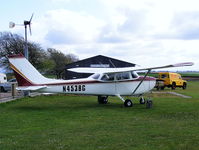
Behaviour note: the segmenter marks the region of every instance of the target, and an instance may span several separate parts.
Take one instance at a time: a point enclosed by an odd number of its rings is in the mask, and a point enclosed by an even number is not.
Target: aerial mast
[[[16,24],[14,22],[10,22],[9,25],[10,28],[14,28],[15,26],[16,25],[23,25],[25,28],[25,37],[24,52],[24,57],[25,55],[26,59],[29,59],[28,45],[27,40],[27,26],[29,26],[29,31],[31,36],[32,35],[31,30],[31,22],[34,14],[33,13],[29,21],[26,20],[25,19],[23,24]]]

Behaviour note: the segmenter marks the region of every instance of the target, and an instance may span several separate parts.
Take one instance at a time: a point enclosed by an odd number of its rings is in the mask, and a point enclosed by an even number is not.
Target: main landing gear
[[[148,109],[152,108],[153,104],[152,100],[148,99],[147,100],[143,97],[140,97],[140,101],[139,99],[140,104],[146,104],[146,108]],[[134,105],[132,101],[133,100],[127,99],[126,100],[118,94],[116,96],[119,98],[124,102],[124,106],[127,107],[131,107]],[[108,96],[98,96],[98,103],[101,104],[107,104],[108,102]]]
[[[148,109],[152,108],[153,104],[152,100],[148,99],[149,100],[145,100],[144,97],[141,97],[140,100],[140,104],[146,104],[146,108]],[[126,100],[122,97],[120,95],[116,95],[117,97],[121,99],[124,103],[124,106],[127,107],[132,107],[133,106],[133,102],[129,99],[126,99]]]
[[[108,96],[98,96],[98,103],[101,104],[107,104],[108,102]]]
[[[127,107],[132,107],[133,105],[132,101],[130,99],[126,99],[126,100],[118,94],[116,96],[121,99],[124,103],[124,106]]]

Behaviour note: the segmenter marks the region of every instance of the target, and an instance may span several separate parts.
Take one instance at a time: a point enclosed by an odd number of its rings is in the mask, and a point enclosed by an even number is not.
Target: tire
[[[101,104],[107,104],[108,102],[108,96],[98,96],[98,103]]]
[[[176,88],[176,83],[174,81],[171,86],[172,90],[175,90]]]
[[[140,104],[145,104],[145,100],[142,96],[140,99]]]
[[[187,83],[184,82],[182,88],[185,90],[187,87]]]
[[[160,90],[164,90],[165,86],[164,86],[160,88],[162,89]]]
[[[132,107],[133,105],[132,101],[130,99],[126,99],[124,103],[124,106],[127,107]]]
[[[153,104],[153,101],[151,100],[147,100],[146,105],[147,110],[148,109],[152,108]]]
[[[3,92],[8,92],[3,88],[5,87],[0,87],[0,91]]]

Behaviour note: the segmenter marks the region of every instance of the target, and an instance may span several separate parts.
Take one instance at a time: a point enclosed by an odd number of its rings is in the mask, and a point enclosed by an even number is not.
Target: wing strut
[[[134,94],[140,86],[147,76],[151,71],[151,69],[149,69],[142,80],[140,82],[133,92],[132,95],[134,95]]]

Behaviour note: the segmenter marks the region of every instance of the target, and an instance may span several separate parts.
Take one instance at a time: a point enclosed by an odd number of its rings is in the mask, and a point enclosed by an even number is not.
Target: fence
[[[24,96],[22,95],[24,95],[22,91],[17,91],[16,88],[17,84],[15,83],[14,82],[11,86],[11,91],[4,92],[0,90],[0,103],[1,103],[13,100],[19,98]]]

